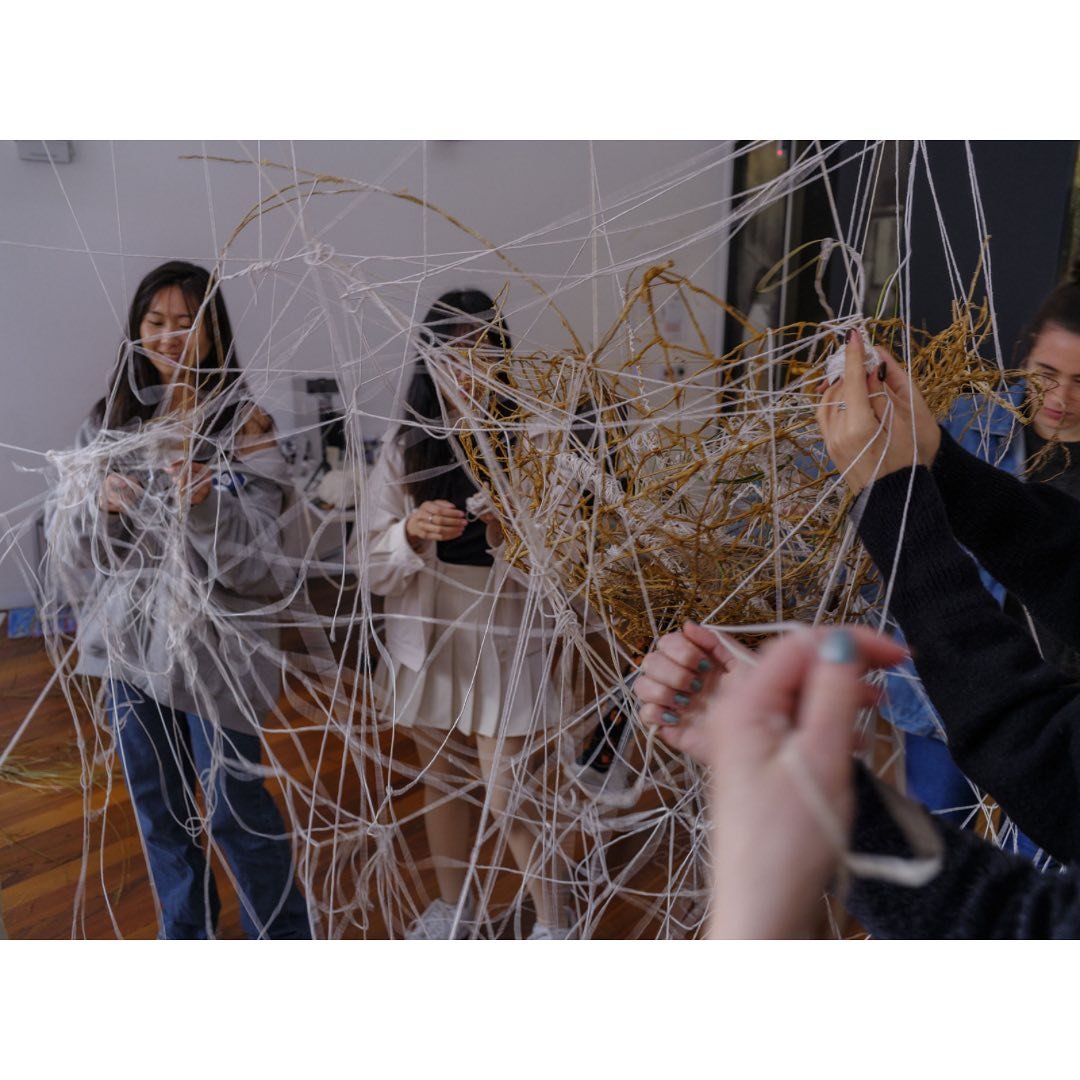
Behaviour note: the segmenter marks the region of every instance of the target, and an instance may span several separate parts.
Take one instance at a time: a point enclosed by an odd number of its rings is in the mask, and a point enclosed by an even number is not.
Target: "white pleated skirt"
[[[376,679],[385,714],[397,724],[486,736],[524,736],[543,728],[552,704],[552,693],[545,661],[545,620],[535,611],[528,631],[524,626],[526,591],[521,583],[507,579],[496,594],[490,568],[439,563],[430,649],[425,667],[418,672],[388,657],[380,666]],[[519,644],[528,632],[525,646]]]

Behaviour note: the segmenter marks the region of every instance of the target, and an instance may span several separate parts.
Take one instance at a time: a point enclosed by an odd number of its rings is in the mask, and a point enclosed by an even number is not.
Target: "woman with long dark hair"
[[[173,260],[154,269],[140,282],[130,306],[126,336],[106,390],[79,432],[75,451],[57,456],[61,477],[51,499],[48,524],[50,571],[62,594],[75,602],[78,618],[78,673],[100,677],[156,894],[162,938],[213,938],[221,905],[202,836],[224,856],[239,894],[241,921],[251,937],[311,937],[306,906],[293,880],[292,856],[285,825],[260,775],[262,718],[276,705],[280,679],[271,616],[258,614],[282,595],[274,572],[284,491],[284,464],[268,418],[248,397],[236,358],[231,325],[217,278],[194,264]],[[204,808],[195,799],[201,786]]]
[[[369,483],[369,517],[362,563],[369,589],[385,598],[385,649],[378,678],[385,711],[410,732],[418,751],[425,788],[425,827],[440,894],[418,917],[407,935],[413,938],[461,938],[471,933],[475,907],[469,880],[470,857],[477,839],[465,790],[477,782],[467,765],[475,750],[487,813],[499,825],[536,908],[532,938],[568,937],[565,913],[537,863],[537,822],[526,804],[516,807],[513,765],[524,754],[548,693],[543,644],[548,635],[538,611],[526,616],[526,588],[511,577],[499,553],[502,532],[490,511],[469,512],[478,491],[456,433],[477,404],[492,402],[496,414],[508,411],[497,370],[512,347],[506,326],[488,294],[473,289],[444,293],[425,315],[419,353],[406,394],[403,421],[388,435]],[[494,459],[505,452],[509,436],[497,433],[488,445]]]

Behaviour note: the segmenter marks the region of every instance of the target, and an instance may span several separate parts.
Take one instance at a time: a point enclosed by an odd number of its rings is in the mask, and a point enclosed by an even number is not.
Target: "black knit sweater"
[[[965,939],[1080,939],[1080,874],[1072,870],[1061,873],[1042,873],[1027,859],[1004,852],[969,830],[959,829],[934,818],[933,823],[944,839],[943,869],[927,884],[919,889],[854,877],[845,905],[874,937],[898,939],[956,938]],[[862,767],[856,768],[857,811],[853,850],[880,855],[911,855],[900,832],[877,795],[876,785]]]
[[[1080,503],[1046,485],[1027,485],[970,455],[943,432],[941,449],[931,468],[909,468],[879,479],[869,492],[858,528],[863,542],[886,579],[896,573],[890,606],[910,645],[917,670],[945,726],[953,759],[973,781],[992,794],[1018,827],[1058,859],[1075,863],[1080,857],[1080,689],[1045,662],[1023,628],[1002,612],[980,583],[975,564],[960,543],[1040,621],[1066,642],[1080,646]],[[854,887],[848,906],[878,936],[1028,937],[1080,936],[1080,882],[1073,873],[1046,876],[973,836],[938,824],[948,845],[945,869],[922,890],[861,882]],[[899,842],[882,807],[860,780],[855,848],[888,852]]]

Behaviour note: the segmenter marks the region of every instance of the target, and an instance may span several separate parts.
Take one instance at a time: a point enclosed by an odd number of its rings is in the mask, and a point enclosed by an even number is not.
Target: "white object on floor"
[[[554,927],[537,921],[534,925],[530,934],[526,940],[569,940],[576,939],[576,933],[572,926]]]
[[[465,938],[468,928],[467,924],[474,918],[473,905],[471,901],[463,906],[460,918],[455,921],[457,905],[446,902],[440,898],[431,903],[413,923],[405,936],[407,940],[448,940]]]

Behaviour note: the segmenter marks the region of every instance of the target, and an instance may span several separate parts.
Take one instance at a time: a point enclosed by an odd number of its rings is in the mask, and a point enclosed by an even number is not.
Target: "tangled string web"
[[[343,394],[341,413],[278,435],[288,450],[333,422],[345,431],[344,449],[315,506],[308,478],[286,466],[280,450],[200,437],[230,400],[190,394],[185,406],[135,432],[105,434],[47,458],[49,548],[41,569],[28,567],[80,754],[87,831],[104,831],[122,774],[100,684],[73,675],[74,639],[56,630],[63,605],[105,627],[107,664],[149,694],[182,681],[191,695],[182,705],[215,724],[227,700],[261,736],[265,778],[285,808],[299,882],[318,936],[398,936],[436,894],[422,838],[423,785],[469,801],[478,827],[466,870],[477,909],[470,936],[524,936],[530,916],[529,883],[539,880],[568,906],[577,936],[600,936],[613,909],[632,912],[626,936],[695,936],[707,919],[707,828],[701,770],[631,721],[634,663],[654,639],[692,617],[752,643],[794,621],[882,620],[881,592],[845,518],[846,491],[821,450],[813,413],[827,358],[854,325],[907,361],[940,417],[962,390],[1000,391],[1001,358],[986,358],[991,307],[958,289],[952,324],[933,333],[909,328],[903,275],[896,273],[879,300],[868,299],[859,247],[872,199],[797,269],[793,252],[784,273],[815,273],[837,259],[850,280],[839,314],[823,300],[820,321],[764,327],[704,286],[677,260],[688,243],[714,239],[720,253],[752,218],[833,169],[838,148],[813,144],[785,173],[719,207],[710,230],[573,277],[617,288],[620,309],[608,326],[576,327],[559,307],[568,279],[540,282],[526,268],[537,234],[498,248],[453,215],[416,195],[266,162],[202,160],[207,169],[258,169],[267,195],[240,221],[219,252],[218,281],[235,308],[243,289],[282,308],[306,304],[299,330],[279,341],[269,337],[245,364],[247,384],[267,411],[293,377],[290,358],[313,335],[329,341],[324,372]],[[525,594],[520,635],[501,646],[507,698],[528,680],[528,657],[540,649],[547,686],[537,697],[525,748],[509,762],[509,807],[497,814],[474,748],[447,742],[431,767],[420,768],[409,733],[394,723],[399,704],[378,677],[390,615],[366,586],[373,499],[364,442],[401,424],[403,390],[418,355],[436,372],[472,381],[451,428],[462,460],[503,526],[506,559]],[[358,198],[385,200],[454,226],[465,247],[453,254],[459,284],[478,257],[496,261],[496,305],[516,336],[514,349],[490,366],[468,349],[423,346],[417,329],[427,300],[439,293],[448,273],[418,257],[406,275],[379,277],[379,263],[343,254],[334,247],[335,211],[311,226],[312,207],[331,201],[345,216]],[[135,545],[110,536],[97,500],[103,477],[129,458],[163,474],[178,459],[210,465],[218,479],[268,476],[290,488],[281,519],[249,514],[242,542],[209,521],[193,562],[191,512],[168,485],[150,486],[134,514]],[[595,216],[559,223],[584,245],[618,226],[619,211],[640,210],[686,173],[626,194],[597,231]],[[272,258],[238,260],[235,241],[275,215],[288,215],[286,238]],[[533,837],[530,867],[522,874],[507,847],[515,823]],[[19,769],[18,742],[35,718],[33,708],[0,756],[10,776]],[[223,604],[212,583],[243,581],[249,603]],[[879,172],[881,145],[862,147],[868,185]],[[738,344],[725,350],[717,329],[727,319],[740,327]],[[41,507],[34,506],[6,537],[9,552]],[[87,587],[94,574],[109,579],[108,591]],[[190,827],[206,834],[210,806]],[[533,333],[542,314],[557,332]]]

